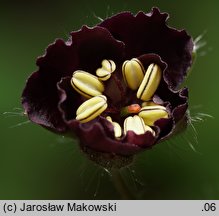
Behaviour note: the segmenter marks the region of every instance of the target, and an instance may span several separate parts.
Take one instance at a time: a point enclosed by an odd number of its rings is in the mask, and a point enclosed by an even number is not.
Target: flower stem
[[[111,173],[112,180],[116,189],[120,195],[121,197],[121,199],[128,200],[134,200],[135,198],[134,196],[129,189],[126,184],[121,174],[119,169],[113,169],[109,172]]]

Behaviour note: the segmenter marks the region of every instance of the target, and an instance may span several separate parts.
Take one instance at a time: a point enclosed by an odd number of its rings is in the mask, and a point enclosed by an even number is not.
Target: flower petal
[[[77,50],[77,53],[79,61],[79,66],[78,70],[84,70],[90,73],[95,74],[97,68],[102,67],[101,64],[102,60],[107,59],[113,60],[115,62],[121,62],[124,57],[124,51],[125,51],[123,42],[116,40],[107,29],[98,26],[91,28],[86,27],[88,26],[83,26],[81,30],[77,32],[71,32],[72,39],[72,43],[73,47]]]
[[[37,63],[39,70],[31,75],[28,79],[22,95],[22,103],[24,108],[27,113],[30,120],[45,127],[58,132],[62,132],[66,130],[66,126],[62,119],[62,118],[57,106],[59,99],[56,83],[64,76],[69,73],[77,64],[74,60],[74,55],[71,47],[67,45],[63,40],[59,39],[52,44],[48,47],[44,56],[38,58]]]
[[[136,134],[132,131],[128,131],[126,137],[126,142],[130,143],[134,143],[136,145],[142,148],[142,150],[146,148],[150,148],[154,143],[155,145],[155,143],[157,139],[158,138],[152,135],[152,133],[148,132],[147,132],[144,134],[138,135]]]
[[[140,12],[135,16],[128,12],[124,12],[111,17],[105,20],[101,23],[99,25],[109,30],[115,38],[124,42],[126,46],[126,54],[128,59],[148,53],[154,53],[159,55],[168,65],[168,69],[165,75],[165,79],[171,87],[173,89],[177,88],[183,81],[187,73],[188,69],[192,63],[192,57],[193,43],[191,37],[187,34],[185,30],[178,30],[168,27],[166,21],[169,15],[165,13],[160,13],[159,8],[153,8],[151,12],[147,14]]]
[[[65,123],[69,121],[73,121],[75,122],[71,124],[71,129],[78,127],[78,123],[80,123],[76,120],[75,119],[76,115],[76,111],[78,108],[83,102],[84,101],[79,93],[73,90],[73,89],[70,82],[71,78],[72,77],[64,77],[66,78],[62,78],[60,82],[57,85],[59,92],[59,98],[60,96],[59,104],[58,106],[60,111],[62,114],[62,118],[64,119]],[[74,128],[73,126],[74,124]]]
[[[188,107],[188,90],[189,89],[185,88],[178,91],[173,92],[175,91],[170,90],[171,93],[169,93],[169,104],[173,105],[171,110],[172,120],[172,126],[171,128],[170,126],[168,131],[168,127],[163,128],[162,132],[163,134],[160,138],[159,142],[172,136],[178,133],[183,132],[183,130],[187,127],[188,123],[187,113]],[[157,121],[155,125],[159,127],[160,127],[160,122]],[[166,133],[163,132],[166,131]],[[164,121],[166,120],[165,118]],[[174,104],[173,102],[174,100]]]
[[[39,72],[34,72],[36,73],[32,74],[27,83],[22,95],[22,105],[30,120],[47,128],[58,132],[62,132],[65,131],[66,127],[57,108],[58,99],[57,94],[57,89],[52,86],[51,83],[51,79],[44,79]],[[46,91],[44,90],[47,89]]]
[[[133,155],[142,150],[144,149],[140,147],[139,146],[134,144],[135,143],[122,142],[119,140],[113,139],[106,135],[102,125],[98,122],[96,122],[90,127],[84,127],[81,123],[79,133],[76,135],[79,135],[80,140],[80,144],[82,147],[84,146],[94,150],[98,152],[104,152],[127,156],[129,155]]]

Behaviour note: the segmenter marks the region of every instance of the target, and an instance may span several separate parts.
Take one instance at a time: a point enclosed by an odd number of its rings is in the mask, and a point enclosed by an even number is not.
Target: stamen
[[[126,84],[129,88],[133,90],[137,90],[141,83],[144,77],[145,70],[142,64],[137,58],[133,58],[133,59],[125,61],[123,64],[122,69],[123,77]]]
[[[147,70],[143,80],[140,85],[137,92],[137,98],[138,98],[144,101],[150,100],[154,94],[158,87],[161,79],[162,73],[161,69],[157,64],[151,63],[153,64],[150,64]]]
[[[87,72],[80,70],[78,70],[74,72],[72,76],[71,83],[72,87],[79,93],[85,97],[88,98],[90,98],[94,96],[101,95],[104,90],[104,86],[102,82],[95,76]]]
[[[124,122],[124,132],[126,135],[128,131],[132,131],[138,135],[146,133],[148,131],[150,131],[154,136],[155,134],[155,133],[149,126],[145,125],[145,124],[142,118],[137,115],[133,116],[133,117],[131,116],[127,117]]]
[[[120,124],[111,120],[113,119],[109,116],[107,116],[106,119],[110,122],[111,122],[114,128],[114,135],[116,138],[120,138],[122,134],[122,130],[120,125],[118,125]]]
[[[103,112],[106,110],[107,106],[107,98],[103,95],[98,95],[100,96],[96,96],[86,101],[80,105],[76,112],[76,120],[78,120],[82,123],[84,123],[88,122],[92,120],[98,116]]]
[[[111,72],[112,74],[116,69],[116,63],[115,65],[114,61],[110,60],[106,60],[106,59],[102,61],[102,67],[97,69],[96,72],[96,74],[100,80],[104,81],[108,80],[111,76]]]
[[[168,113],[165,107],[160,105],[155,105],[157,106],[146,106],[142,108],[138,115],[142,118],[143,118],[145,124],[151,126],[153,126],[155,121],[156,121],[161,118],[168,118]]]

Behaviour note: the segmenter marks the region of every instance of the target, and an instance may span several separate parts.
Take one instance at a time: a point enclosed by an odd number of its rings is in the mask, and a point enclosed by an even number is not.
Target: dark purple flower
[[[79,138],[81,147],[90,157],[94,156],[99,163],[106,165],[108,161],[127,160],[136,153],[146,149],[180,131],[187,126],[188,88],[179,89],[192,63],[193,40],[184,30],[177,30],[166,25],[168,14],[160,12],[158,8],[153,8],[151,13],[138,12],[137,16],[125,11],[107,19],[92,28],[84,26],[77,32],[72,32],[70,39],[66,42],[61,39],[57,40],[47,48],[45,55],[37,59],[38,70],[29,77],[22,95],[22,104],[30,120],[56,133],[75,135]],[[84,71],[96,76],[97,68],[103,68],[98,72],[105,74],[108,79],[103,81],[104,90],[100,90],[101,94],[107,97],[107,106],[97,116],[82,123],[78,116],[77,109],[86,101],[96,95],[84,97],[83,92],[84,88],[89,90],[89,84],[83,88],[83,81]],[[155,121],[151,121],[141,117],[154,110],[163,108],[165,116],[156,119],[156,114],[151,114]],[[150,97],[142,97],[143,93],[139,92],[140,87],[145,88],[155,88]],[[76,79],[82,80],[82,87],[73,86]],[[121,135],[115,135],[115,122],[121,130]],[[103,109],[106,101],[100,97],[96,100],[103,102],[98,109]],[[153,87],[158,79],[157,71],[160,71],[160,81],[157,87]],[[78,78],[72,74],[76,71],[77,73],[82,71],[82,78]],[[144,110],[143,104],[146,100],[151,100]],[[150,126],[140,126],[142,118],[145,124]],[[149,76],[143,85],[144,76]],[[98,83],[93,85],[98,88],[102,86]],[[105,68],[100,65],[105,60]],[[150,65],[152,65],[150,71],[146,72]],[[114,123],[110,122],[109,117],[110,116]],[[153,83],[148,87],[151,79]],[[138,86],[132,88],[132,84]],[[88,112],[85,108],[84,112]]]

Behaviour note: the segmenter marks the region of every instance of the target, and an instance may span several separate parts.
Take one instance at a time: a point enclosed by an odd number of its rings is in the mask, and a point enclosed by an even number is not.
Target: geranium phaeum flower
[[[129,12],[122,12],[111,17],[91,28],[84,26],[77,32],[72,32],[70,39],[66,42],[61,39],[57,40],[47,48],[45,55],[37,59],[38,70],[29,77],[22,95],[22,103],[26,113],[31,121],[57,133],[75,135],[79,138],[81,148],[89,154],[97,155],[102,164],[107,164],[108,159],[112,161],[121,158],[126,158],[148,148],[178,132],[187,125],[188,93],[188,88],[179,89],[192,63],[193,42],[191,37],[183,30],[177,30],[166,25],[168,14],[160,12],[157,8],[153,8],[151,12],[147,14],[143,12],[134,15]]]

